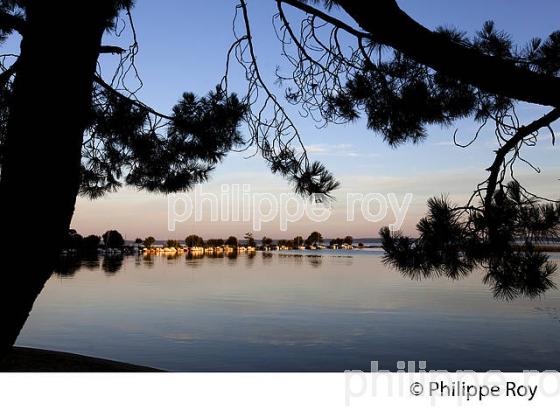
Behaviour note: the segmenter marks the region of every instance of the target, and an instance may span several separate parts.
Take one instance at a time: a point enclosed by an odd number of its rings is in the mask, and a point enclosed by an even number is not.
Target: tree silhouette
[[[222,239],[209,239],[206,241],[206,245],[210,247],[216,247],[223,246],[224,244],[224,240]]]
[[[431,125],[451,126],[458,119],[470,118],[480,125],[470,142],[460,143],[456,131],[452,139],[457,146],[468,148],[490,126],[497,140],[498,148],[487,179],[479,184],[467,204],[453,205],[445,198],[434,198],[428,202],[429,214],[418,223],[419,238],[413,239],[384,228],[381,232],[387,262],[415,278],[441,274],[454,278],[464,275],[476,267],[485,268],[487,275],[484,281],[491,285],[497,297],[536,296],[555,285],[549,280],[555,268],[539,250],[539,243],[556,237],[560,219],[557,200],[538,196],[520,184],[515,177],[515,166],[520,160],[539,172],[538,168],[526,160],[522,151],[538,144],[542,130],[550,132],[554,144],[555,135],[551,125],[560,118],[560,31],[554,32],[545,39],[533,39],[524,46],[516,46],[508,34],[499,30],[490,20],[472,37],[456,29],[442,27],[432,31],[422,26],[401,10],[395,0],[364,2],[345,0],[275,0],[278,12],[275,18],[276,30],[290,70],[277,72],[278,79],[286,88],[286,98],[324,126],[330,123],[347,123],[364,116],[368,127],[393,147],[409,142],[418,143],[427,138],[427,127]],[[550,107],[548,113],[528,124],[521,124],[515,109],[520,101]],[[296,27],[285,11],[286,5],[303,13]],[[241,0],[242,18],[238,25],[250,27],[246,2]],[[239,59],[251,68],[257,62],[250,56]],[[238,41],[251,43],[250,30],[246,29],[247,38],[238,35]],[[505,204],[513,210],[505,217],[500,207]],[[337,7],[347,14],[342,18],[334,11]]]
[[[83,243],[83,247],[85,252],[96,252],[98,248],[101,241],[100,237],[96,235],[89,235],[84,238]]]
[[[225,245],[236,247],[237,247],[238,243],[238,241],[236,237],[235,236],[231,236],[225,241]]]
[[[166,247],[171,248],[179,248],[180,246],[180,242],[178,240],[170,239],[166,241]]]
[[[308,237],[306,241],[305,241],[307,245],[312,245],[316,246],[318,243],[322,243],[323,242],[323,238],[321,234],[319,232],[315,231],[308,236]]]
[[[156,240],[154,237],[150,236],[146,238],[145,238],[143,242],[143,245],[147,248],[151,248],[154,244]]]
[[[256,247],[256,242],[254,238],[252,232],[251,234],[250,232],[245,234],[244,239],[247,243],[247,246],[252,247]]]
[[[204,246],[204,239],[196,235],[190,235],[186,237],[185,241],[185,245],[188,247],[199,247]]]
[[[77,231],[73,229],[70,229],[64,241],[63,246],[64,249],[69,249],[78,250],[82,248],[84,238]]]
[[[102,235],[102,237],[105,247],[110,248],[121,248],[123,247],[125,242],[123,236],[117,231],[115,230],[111,230],[106,232]]]
[[[49,2],[18,0],[1,0],[0,5],[0,42],[16,31],[22,38],[19,56],[10,59],[3,55],[0,78],[0,177],[0,212],[4,217],[19,220],[19,231],[4,222],[1,228],[5,236],[0,242],[1,248],[7,248],[10,242],[21,243],[25,232],[40,231],[48,233],[51,240],[36,255],[24,271],[7,274],[0,310],[6,331],[0,341],[0,355],[13,344],[39,292],[50,275],[69,227],[78,193],[95,198],[126,184],[145,190],[165,193],[185,190],[207,179],[209,174],[230,150],[244,141],[238,130],[241,121],[246,118],[247,104],[232,94],[228,94],[219,86],[205,97],[197,97],[188,92],[184,93],[170,115],[159,114],[137,99],[134,92],[125,87],[125,75],[135,72],[134,59],[138,49],[131,12],[132,0],[86,0],[79,5],[63,0]],[[103,33],[115,33],[120,14],[125,16],[134,35],[134,42],[128,50],[101,44]],[[96,68],[100,53],[116,54],[120,60],[113,78],[106,81]],[[70,35],[78,46],[75,51],[58,53],[53,59],[53,39],[62,39]],[[31,190],[28,185],[40,176],[53,183],[38,184]],[[35,218],[37,198],[41,200],[41,212],[49,218]],[[58,121],[62,112],[65,119]]]
[[[316,200],[325,200],[339,185],[323,165],[309,160],[297,129],[259,72],[246,0],[240,0],[236,8],[234,40],[227,56],[226,75],[215,89],[202,98],[185,92],[169,115],[158,112],[136,98],[136,91],[126,88],[126,75],[136,75],[135,58],[138,50],[132,13],[133,0],[82,0],[79,5],[65,0],[0,0],[0,42],[16,32],[22,37],[19,55],[0,58],[0,181],[1,249],[8,249],[11,243],[24,243],[29,232],[40,231],[52,240],[38,249],[23,271],[5,272],[0,305],[4,333],[0,339],[0,355],[13,344],[46,280],[50,275],[67,234],[78,193],[96,198],[125,184],[149,191],[166,193],[185,190],[204,180],[231,149],[255,147],[273,171],[291,181],[296,192],[317,195]],[[368,127],[394,146],[407,142],[418,142],[427,137],[426,127],[433,124],[448,125],[461,118],[472,118],[482,126],[493,125],[500,146],[486,180],[478,186],[471,201],[463,207],[446,207],[445,201],[431,201],[431,211],[449,210],[429,216],[420,223],[422,237],[433,238],[439,249],[427,249],[414,240],[383,232],[388,256],[393,255],[392,243],[402,247],[409,259],[424,248],[427,258],[463,247],[462,240],[473,237],[460,229],[476,227],[486,249],[480,251],[498,277],[507,276],[506,258],[488,258],[496,246],[506,253],[498,244],[503,232],[509,232],[510,249],[524,226],[525,249],[519,273],[507,277],[515,285],[532,271],[542,278],[547,272],[548,260],[530,246],[541,238],[538,226],[546,210],[546,233],[558,223],[544,198],[538,198],[523,187],[507,188],[506,176],[511,174],[523,148],[536,144],[540,129],[548,129],[560,116],[560,35],[554,32],[547,39],[531,41],[526,47],[515,47],[510,38],[489,23],[471,39],[456,29],[427,30],[402,11],[395,0],[362,1],[342,0],[274,0],[279,10],[274,20],[291,72],[278,72],[278,79],[285,87],[288,101],[299,106],[304,115],[326,124],[352,121],[365,115]],[[115,33],[117,18],[125,20],[135,39],[128,49],[101,44],[103,33]],[[514,112],[518,100],[550,107],[552,111],[528,125],[521,125]],[[228,90],[229,66],[235,59],[243,66],[248,88],[241,97]],[[116,71],[110,80],[97,70],[100,53],[111,53],[119,59]],[[499,216],[496,207],[505,197],[518,212],[514,226]],[[70,35],[76,47],[53,54],[53,43]],[[301,12],[300,28],[295,31],[284,10],[287,5]],[[334,6],[346,11],[346,22],[336,16]],[[238,129],[245,122],[249,134],[243,137]],[[437,240],[439,230],[454,242]],[[457,263],[453,257],[443,257],[442,262]],[[43,219],[35,217],[40,202]],[[32,183],[44,178],[49,183]]]
[[[415,279],[433,276],[444,276],[455,279],[465,276],[478,266],[486,270],[484,282],[490,285],[496,297],[510,299],[520,296],[534,297],[555,286],[551,279],[558,266],[548,261],[547,256],[534,248],[539,239],[557,238],[560,231],[560,205],[540,204],[524,197],[518,183],[512,182],[496,192],[487,207],[483,209],[471,209],[465,214],[463,210],[450,204],[445,197],[432,199],[428,202],[429,214],[416,225],[420,235],[415,240],[384,228],[380,231],[385,251],[385,261]]]

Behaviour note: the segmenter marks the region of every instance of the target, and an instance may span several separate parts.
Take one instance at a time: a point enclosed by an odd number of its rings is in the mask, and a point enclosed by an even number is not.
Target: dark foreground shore
[[[4,360],[0,361],[0,372],[157,372],[161,370],[152,368],[103,359],[96,358],[68,353],[21,347],[14,347],[12,351]]]

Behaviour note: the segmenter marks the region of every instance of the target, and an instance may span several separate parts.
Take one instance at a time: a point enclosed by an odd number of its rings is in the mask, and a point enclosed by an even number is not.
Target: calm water
[[[127,257],[120,261],[102,259],[78,265],[64,275],[53,275],[39,299],[18,341],[18,345],[66,351],[179,371],[342,371],[348,369],[368,370],[373,359],[379,361],[381,368],[394,370],[398,360],[427,360],[428,369],[509,370],[536,369],[560,369],[560,293],[554,289],[538,300],[518,299],[512,302],[496,301],[477,273],[461,281],[438,279],[415,282],[384,266],[378,251],[340,251],[298,255],[257,253],[255,257],[189,259]]]

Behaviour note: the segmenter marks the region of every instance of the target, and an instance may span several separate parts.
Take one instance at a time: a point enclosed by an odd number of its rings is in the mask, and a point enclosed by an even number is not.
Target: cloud
[[[360,153],[358,149],[352,144],[313,144],[306,146],[306,150],[309,155],[319,155],[335,157],[379,157],[379,154],[371,153],[363,154],[365,153]]]
[[[451,147],[456,146],[454,142],[452,141],[438,141],[436,142],[432,142],[431,145],[434,146],[438,146]]]

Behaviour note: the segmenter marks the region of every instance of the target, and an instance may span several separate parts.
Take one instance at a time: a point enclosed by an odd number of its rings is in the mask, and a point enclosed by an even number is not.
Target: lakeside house
[[[167,247],[155,246],[148,248],[143,248],[142,251],[145,254],[181,254],[186,253],[192,255],[218,255],[238,253],[253,253],[257,251],[256,247],[248,247],[242,246],[236,247],[228,245],[222,246],[213,246],[201,247],[197,246],[191,247]]]

